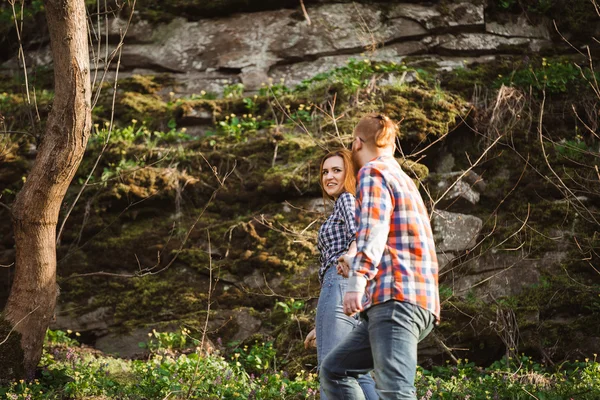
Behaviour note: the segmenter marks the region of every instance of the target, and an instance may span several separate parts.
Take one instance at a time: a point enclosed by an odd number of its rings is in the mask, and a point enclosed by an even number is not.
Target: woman
[[[350,151],[344,149],[328,153],[322,160],[320,169],[321,175],[320,183],[324,198],[335,201],[333,211],[320,228],[318,236],[318,247],[321,253],[320,262],[319,278],[321,283],[321,290],[318,302],[316,318],[316,328],[309,333],[305,341],[305,347],[309,347],[316,338],[317,356],[319,365],[325,357],[358,323],[357,319],[345,315],[342,306],[343,297],[347,286],[347,279],[341,275],[341,266],[338,266],[338,258],[345,254],[353,256],[356,252],[355,236],[356,232],[355,209],[355,192],[356,180]],[[363,375],[358,380],[367,400],[377,400],[374,382],[370,375]],[[321,400],[327,399],[321,388]]]

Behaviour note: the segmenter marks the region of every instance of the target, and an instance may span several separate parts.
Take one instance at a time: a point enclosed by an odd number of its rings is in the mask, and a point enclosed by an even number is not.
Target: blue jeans
[[[380,399],[397,399],[416,400],[416,391],[414,385],[417,361],[417,343],[428,335],[433,327],[435,319],[432,313],[416,305],[392,300],[369,308],[363,314],[365,320],[352,331],[341,344],[331,351],[323,361],[320,372],[321,384],[329,399],[365,399],[355,377],[372,370],[375,372],[376,391]]]
[[[317,352],[319,366],[332,349],[342,342],[347,335],[354,330],[357,325],[360,325],[357,319],[346,316],[343,312],[342,300],[347,288],[347,279],[337,274],[336,267],[330,267],[325,273],[318,302],[316,318]],[[377,395],[375,391],[375,383],[370,375],[368,373],[357,376],[357,381],[358,389],[363,397],[362,398],[369,400],[377,400]],[[327,400],[321,383],[321,400]]]

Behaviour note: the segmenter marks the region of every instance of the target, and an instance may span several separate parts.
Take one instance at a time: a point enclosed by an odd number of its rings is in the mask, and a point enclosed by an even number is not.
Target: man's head
[[[376,113],[372,113],[364,116],[355,127],[352,148],[353,161],[357,170],[372,159],[382,155],[393,155],[395,148],[395,143],[398,130],[398,126],[388,117],[382,114]]]

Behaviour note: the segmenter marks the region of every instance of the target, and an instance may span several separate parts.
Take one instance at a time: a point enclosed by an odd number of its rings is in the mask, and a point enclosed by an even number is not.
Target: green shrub
[[[236,365],[244,368],[247,372],[259,375],[266,372],[277,373],[272,369],[276,364],[275,359],[276,355],[276,351],[273,347],[273,342],[259,343],[257,340],[250,348],[246,345],[241,348],[236,348],[233,352],[231,359]]]
[[[527,90],[531,87],[538,92],[545,90],[548,94],[569,92],[575,93],[582,88],[589,85],[588,80],[593,79],[592,72],[589,68],[585,67],[581,69],[574,63],[568,60],[542,58],[541,60],[532,62],[528,67],[516,70],[509,76],[498,76],[495,82],[495,86],[498,87],[502,84],[516,86]],[[600,73],[595,73],[596,79],[600,79]]]
[[[212,136],[216,134],[231,138],[238,142],[246,141],[248,138],[248,133],[255,132],[260,129],[268,127],[272,125],[272,121],[262,119],[260,115],[256,116],[250,113],[239,116],[233,113],[225,117],[225,119],[218,122],[218,127],[217,132],[208,132],[206,136]]]
[[[362,60],[350,59],[345,66],[336,68],[329,71],[318,74],[312,78],[303,81],[295,87],[295,92],[300,92],[308,90],[313,86],[325,83],[330,84],[339,84],[349,93],[355,92],[357,89],[365,87],[369,84],[371,77],[376,74],[395,73],[400,73],[412,70],[403,64],[398,64],[394,62],[378,62],[367,59]]]
[[[577,400],[596,399],[600,397],[600,365],[595,358],[591,360],[587,359],[583,362],[565,363],[552,372],[545,366],[535,362],[528,356],[523,355],[519,358],[499,361],[486,368],[481,368],[466,360],[460,360],[456,366],[433,367],[430,371],[419,368],[417,371],[416,384],[419,394],[418,398],[427,400],[434,399],[530,399],[534,398],[548,400],[579,399]]]
[[[160,333],[153,330],[148,347],[154,349],[147,360],[123,360],[110,357],[80,345],[69,337],[69,332],[49,331],[46,339],[39,378],[31,381],[17,381],[0,388],[0,398],[29,400],[83,398],[155,399],[160,398],[233,399],[315,399],[318,391],[318,382],[314,373],[300,371],[293,377],[275,368],[275,350],[270,342],[259,343],[236,350],[228,360],[217,353],[207,355],[197,351],[183,355],[175,350],[197,345],[196,340],[189,338],[189,331],[178,332]],[[419,400],[446,399],[532,399],[557,400],[567,399],[590,400],[600,398],[600,364],[596,358],[566,362],[553,368],[538,363],[526,355],[520,357],[501,360],[486,368],[482,368],[467,360],[458,360],[457,365],[435,366],[429,370],[417,368],[416,383]]]

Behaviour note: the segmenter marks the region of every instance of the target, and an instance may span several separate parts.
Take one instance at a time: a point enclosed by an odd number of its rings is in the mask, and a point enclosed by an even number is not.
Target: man
[[[343,304],[345,314],[352,315],[361,312],[362,322],[324,360],[321,369],[321,382],[329,399],[365,399],[356,381],[358,375],[374,370],[377,393],[380,399],[417,399],[414,384],[417,360],[417,344],[430,332],[440,315],[438,287],[438,266],[432,232],[426,208],[415,184],[402,170],[394,157],[397,127],[386,115],[370,114],[361,119],[355,128],[352,148],[355,165],[359,168],[357,188],[357,255],[353,258],[344,255],[339,262],[349,265],[349,281]]]

